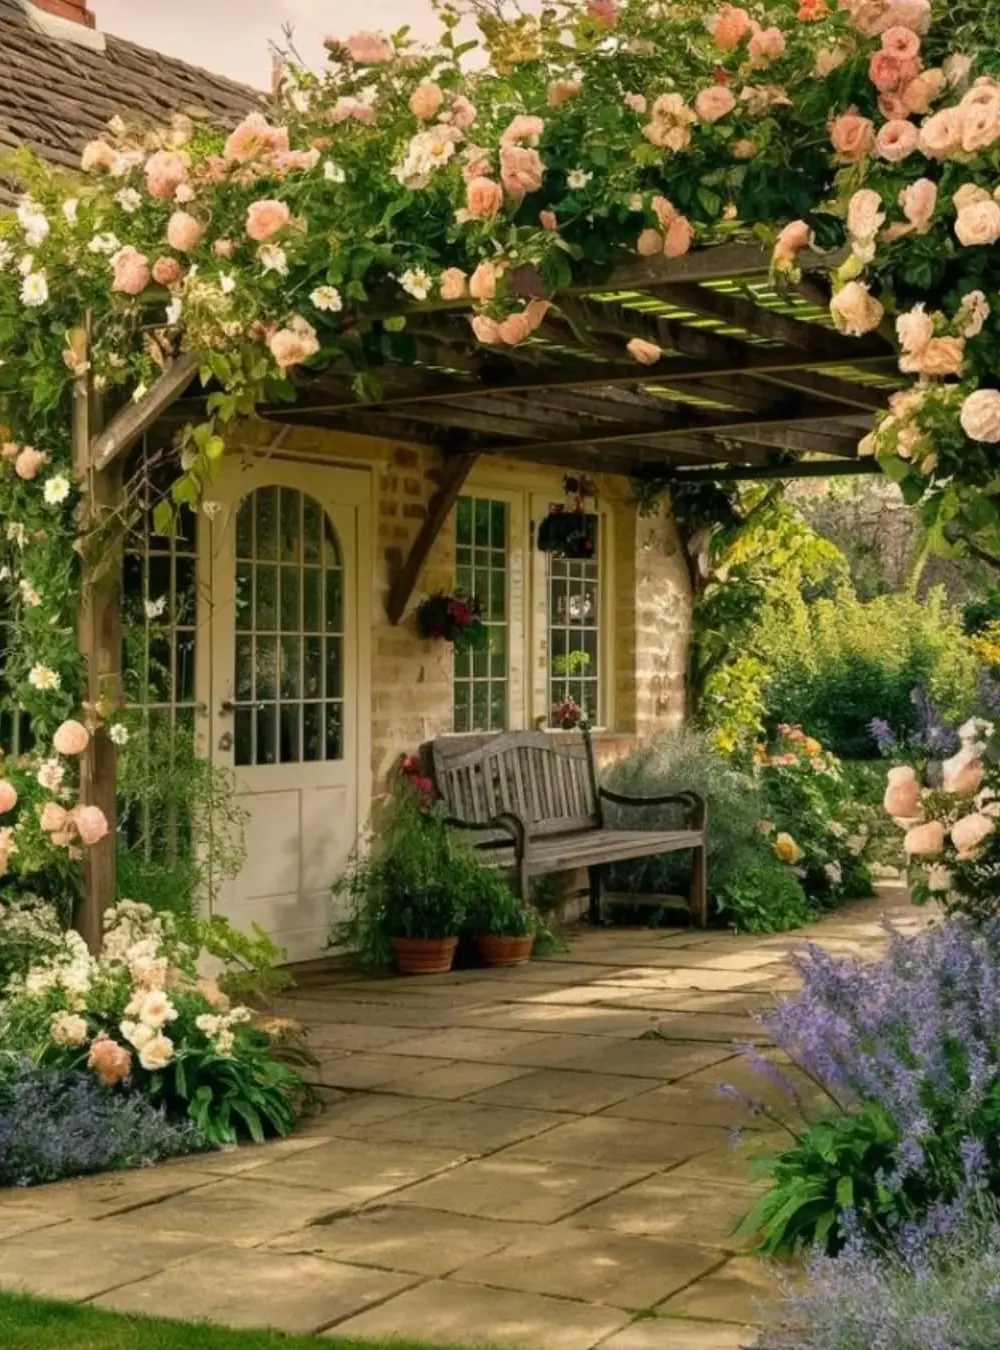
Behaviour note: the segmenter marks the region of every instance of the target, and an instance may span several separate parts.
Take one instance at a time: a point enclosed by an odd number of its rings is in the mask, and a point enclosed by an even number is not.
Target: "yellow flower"
[[[818,756],[822,751],[822,746],[819,741],[811,737],[806,737],[802,743],[802,748],[809,757],[814,758]]]
[[[774,851],[779,860],[785,863],[793,864],[800,860],[803,855],[803,851],[791,835],[786,832],[780,832],[774,840]]]

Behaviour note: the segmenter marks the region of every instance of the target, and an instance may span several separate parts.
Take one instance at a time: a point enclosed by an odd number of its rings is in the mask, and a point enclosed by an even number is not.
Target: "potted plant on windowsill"
[[[479,876],[470,881],[470,922],[477,951],[488,966],[509,967],[527,963],[530,959],[539,925],[537,915],[514,894],[501,872],[479,866]]]

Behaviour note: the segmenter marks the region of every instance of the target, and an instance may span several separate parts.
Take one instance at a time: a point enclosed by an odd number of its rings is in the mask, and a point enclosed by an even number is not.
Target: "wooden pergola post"
[[[78,639],[86,670],[86,699],[90,704],[117,707],[121,701],[121,637],[119,611],[122,548],[114,541],[99,559],[84,551]],[[80,801],[101,808],[110,826],[105,838],[84,851],[84,897],[76,925],[92,952],[101,946],[104,912],[116,899],[117,793],[116,748],[107,735],[93,736],[81,764]],[[83,495],[79,523],[82,535],[102,523],[119,504],[121,477],[119,467],[99,473],[93,455],[93,434],[100,429],[100,414],[90,377],[88,333],[84,328],[73,332],[73,353],[78,373],[74,389],[72,440],[74,467]]]

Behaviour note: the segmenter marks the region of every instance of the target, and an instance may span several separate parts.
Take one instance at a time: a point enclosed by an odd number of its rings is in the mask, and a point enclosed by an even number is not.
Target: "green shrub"
[[[758,857],[749,859],[743,870],[731,876],[716,893],[716,903],[720,917],[740,932],[761,934],[781,932],[797,928],[811,921],[815,915],[799,879],[776,859],[763,853]]]

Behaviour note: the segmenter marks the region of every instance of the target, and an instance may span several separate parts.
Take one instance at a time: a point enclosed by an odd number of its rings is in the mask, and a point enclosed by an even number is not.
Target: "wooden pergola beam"
[[[130,403],[117,414],[106,428],[97,435],[91,450],[91,463],[96,472],[103,472],[138,441],[182,395],[198,373],[200,360],[192,353],[182,353],[137,403]]]
[[[431,549],[445,523],[478,456],[474,453],[465,453],[445,460],[439,484],[428,506],[425,518],[406,558],[391,582],[386,602],[386,612],[390,623],[395,625],[399,623],[416,588]]]
[[[757,466],[721,465],[715,468],[672,469],[668,472],[650,476],[657,480],[664,479],[672,483],[724,481],[743,481],[851,476],[882,473],[876,459],[866,458],[851,461],[839,460],[815,460]]]

